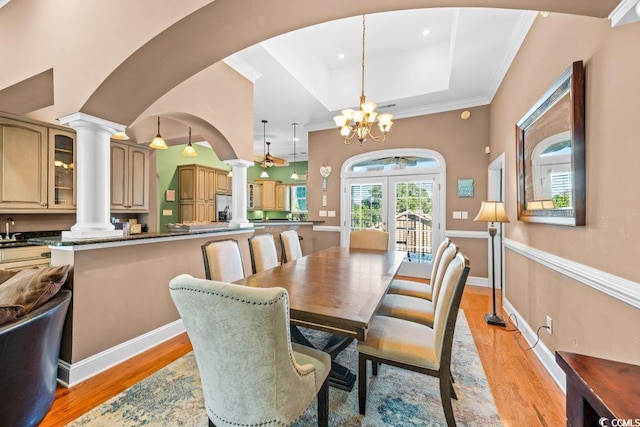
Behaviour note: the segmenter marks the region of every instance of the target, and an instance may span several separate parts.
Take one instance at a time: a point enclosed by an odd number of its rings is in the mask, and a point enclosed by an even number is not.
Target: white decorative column
[[[123,236],[122,230],[115,230],[114,226],[110,221],[110,187],[111,183],[110,150],[110,137],[114,134],[125,130],[125,126],[79,112],[58,119],[60,123],[76,130],[76,155],[75,166],[77,187],[76,192],[77,209],[76,214],[76,224],[71,227],[71,231],[63,231],[62,236],[64,240]]]
[[[230,222],[230,227],[235,228],[246,228],[253,227],[253,224],[248,221],[247,216],[247,168],[255,163],[251,161],[236,159],[226,160],[223,162],[232,167],[232,172],[233,176],[232,183],[232,218]]]

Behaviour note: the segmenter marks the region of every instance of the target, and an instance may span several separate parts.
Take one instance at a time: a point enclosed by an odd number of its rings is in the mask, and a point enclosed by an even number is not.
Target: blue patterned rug
[[[200,380],[193,353],[189,353],[166,367],[111,399],[70,424],[72,426],[163,426],[208,426]],[[329,420],[331,426],[378,426],[382,427],[403,426],[446,426],[440,399],[438,379],[389,366],[382,365],[377,378],[370,376],[368,392],[366,417],[359,415],[357,385],[351,393],[330,387],[330,409]],[[452,402],[456,420],[459,426],[502,426],[472,337],[464,313],[460,311],[454,338],[453,361],[452,367],[458,400]],[[338,361],[357,373],[357,351],[354,343],[339,355]],[[303,416],[295,423],[294,427],[317,426],[316,405],[312,404]]]

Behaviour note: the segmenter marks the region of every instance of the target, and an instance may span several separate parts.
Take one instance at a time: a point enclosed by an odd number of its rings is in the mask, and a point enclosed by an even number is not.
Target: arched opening
[[[341,246],[348,246],[350,231],[368,228],[382,229],[389,232],[389,249],[407,251],[407,260],[401,269],[399,274],[426,278],[431,268],[433,249],[443,237],[444,229],[441,224],[445,217],[446,207],[446,162],[441,154],[432,149],[404,149],[382,150],[361,154],[347,159],[342,166],[341,175]]]

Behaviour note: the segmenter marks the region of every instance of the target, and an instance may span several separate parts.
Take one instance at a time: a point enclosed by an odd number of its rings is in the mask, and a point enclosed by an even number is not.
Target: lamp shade
[[[508,223],[510,222],[507,216],[505,209],[504,203],[499,201],[483,201],[480,210],[474,220],[475,221],[491,222]]]

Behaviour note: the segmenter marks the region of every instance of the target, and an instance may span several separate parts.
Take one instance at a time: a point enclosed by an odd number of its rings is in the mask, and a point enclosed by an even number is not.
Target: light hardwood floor
[[[505,426],[565,426],[565,396],[533,353],[525,339],[509,324],[506,329],[485,324],[484,314],[491,311],[490,289],[467,286],[461,304],[472,332],[499,414]],[[40,427],[63,426],[190,351],[191,346],[185,333],[76,386],[69,389],[59,387],[52,407]]]

